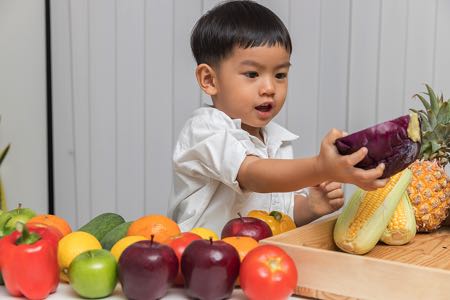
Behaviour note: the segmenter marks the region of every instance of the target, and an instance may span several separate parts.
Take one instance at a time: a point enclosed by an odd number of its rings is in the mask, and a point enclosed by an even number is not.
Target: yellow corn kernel
[[[385,187],[378,189],[374,191],[367,192],[363,198],[357,212],[356,217],[350,225],[348,232],[348,239],[354,238],[365,223],[373,216],[375,212],[383,203],[386,197],[392,190],[396,185],[400,177],[401,173],[397,173],[396,175],[392,176],[388,183],[387,183]]]
[[[408,196],[405,191],[395,211],[393,216],[384,232],[380,239],[383,242],[389,245],[403,245],[411,241],[414,237],[416,233],[416,224],[414,212],[413,208],[411,204]]]
[[[396,230],[400,229],[405,225],[406,217],[405,213],[404,212],[404,206],[403,201],[400,201],[394,213],[394,215],[389,223],[387,228],[390,230]]]

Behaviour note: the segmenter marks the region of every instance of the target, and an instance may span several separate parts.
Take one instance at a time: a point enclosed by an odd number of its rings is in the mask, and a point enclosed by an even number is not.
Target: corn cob
[[[394,214],[395,210],[411,179],[412,175],[410,169],[406,169],[401,172],[391,177],[389,181],[384,188],[368,192],[358,188],[352,196],[342,213],[339,215],[334,228],[334,241],[339,248],[346,252],[356,254],[363,254],[368,252],[376,245]]]
[[[414,211],[406,191],[402,196],[402,197],[395,211],[393,216],[383,234],[381,237],[381,241],[389,245],[403,245],[411,241],[414,237],[416,233],[416,224]]]

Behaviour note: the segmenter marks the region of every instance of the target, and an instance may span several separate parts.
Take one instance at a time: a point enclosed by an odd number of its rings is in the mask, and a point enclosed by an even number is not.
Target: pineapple
[[[424,94],[428,96],[428,99],[421,95],[417,94],[415,95],[422,103],[426,110],[411,110],[419,114],[421,121],[422,142],[419,157],[409,168],[413,173],[413,177],[407,191],[415,212],[417,228],[417,232],[429,232],[439,228],[448,215],[450,203],[450,178],[445,171],[445,167],[449,161],[450,157],[450,106],[448,100],[444,100],[443,96],[437,97],[435,93],[430,86],[426,85],[427,90]]]

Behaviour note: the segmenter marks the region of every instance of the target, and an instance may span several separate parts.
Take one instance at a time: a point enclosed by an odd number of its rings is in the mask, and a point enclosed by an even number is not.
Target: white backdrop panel
[[[165,213],[171,190],[171,153],[180,129],[193,110],[209,99],[198,88],[194,75],[195,63],[190,50],[190,32],[197,19],[219,1],[213,0],[143,0],[123,1],[51,0],[52,26],[54,98],[55,203],[56,213],[65,217],[76,227],[100,212],[117,211],[130,220],[148,213]],[[423,83],[427,81],[446,94],[450,93],[449,59],[450,43],[450,0],[429,1],[413,0],[389,1],[265,0],[259,2],[274,10],[289,28],[294,46],[288,100],[277,121],[301,137],[295,144],[297,156],[314,155],[319,149],[321,139],[332,127],[352,131],[404,114],[413,103],[410,99],[413,94],[423,90]]]

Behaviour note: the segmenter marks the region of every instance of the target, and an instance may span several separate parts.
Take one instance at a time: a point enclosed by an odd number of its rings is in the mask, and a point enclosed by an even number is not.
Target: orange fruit
[[[127,235],[142,236],[147,237],[145,238],[150,239],[153,234],[153,240],[157,242],[162,243],[170,237],[182,233],[177,223],[171,219],[163,215],[146,215],[136,220],[132,223],[128,229]]]
[[[234,236],[230,237],[226,237],[221,240],[233,246],[237,251],[239,255],[241,263],[246,255],[253,249],[260,245],[259,244],[254,238],[246,236]],[[236,285],[240,286],[240,284],[239,276],[236,280]]]
[[[51,226],[59,230],[62,234],[64,236],[72,232],[72,230],[68,222],[63,218],[55,215],[49,214],[44,214],[42,215],[38,215],[30,219],[27,223],[40,224],[44,224],[48,226]]]
[[[241,262],[247,254],[251,250],[259,245],[258,241],[251,237],[243,236],[235,236],[231,237],[228,237],[221,239],[225,242],[233,246],[237,251],[239,255]]]

